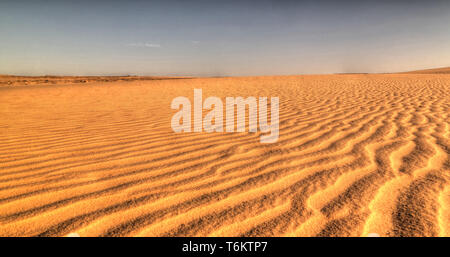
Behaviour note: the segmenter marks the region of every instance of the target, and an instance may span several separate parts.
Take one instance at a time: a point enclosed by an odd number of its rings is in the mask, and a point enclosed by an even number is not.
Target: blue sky
[[[93,3],[86,1],[14,1],[2,0],[0,6],[0,74],[46,75],[114,75],[118,74],[220,76],[332,73],[349,72],[392,72],[446,66],[450,66],[450,1],[339,1],[220,1],[97,1]]]

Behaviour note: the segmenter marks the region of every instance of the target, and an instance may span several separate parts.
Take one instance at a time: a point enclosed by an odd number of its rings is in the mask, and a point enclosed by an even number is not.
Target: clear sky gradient
[[[1,0],[0,5],[0,74],[51,75],[174,75],[219,76],[306,74],[357,72],[393,72],[435,67],[450,66],[450,1],[238,1],[63,1],[15,1]]]

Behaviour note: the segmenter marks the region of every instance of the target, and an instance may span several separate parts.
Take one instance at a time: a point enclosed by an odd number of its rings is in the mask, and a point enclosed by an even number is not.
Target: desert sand
[[[442,68],[436,68],[432,69],[420,70],[406,72],[406,73],[415,74],[450,74],[450,67],[444,67]]]
[[[374,233],[384,236],[450,236],[450,126],[450,74],[362,74],[170,79],[40,77],[2,77],[0,88],[0,236],[66,236],[75,233],[81,236],[365,236]],[[192,97],[194,88],[202,88],[204,96],[278,96],[280,100],[280,139],[274,144],[260,144],[260,133],[174,133],[169,123],[175,111],[170,108],[171,100],[178,96]]]

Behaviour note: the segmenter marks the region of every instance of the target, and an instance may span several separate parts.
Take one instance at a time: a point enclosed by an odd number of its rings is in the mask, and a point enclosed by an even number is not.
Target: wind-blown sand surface
[[[450,236],[450,167],[449,152],[450,74],[388,74],[384,75],[323,75],[299,76],[111,81],[59,85],[65,81],[37,86],[0,86],[0,236],[64,236],[70,233],[88,236],[365,236],[371,232],[383,236]],[[175,111],[170,108],[171,100],[177,96],[193,97],[193,88],[203,88],[203,97],[214,96],[278,96],[280,100],[280,135],[277,143],[260,144],[260,133],[174,133],[169,125]]]

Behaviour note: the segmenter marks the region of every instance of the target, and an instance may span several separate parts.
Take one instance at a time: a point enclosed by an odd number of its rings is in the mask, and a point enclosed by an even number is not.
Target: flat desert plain
[[[366,236],[373,233],[383,236],[450,236],[450,165],[449,154],[450,74],[438,73],[431,74],[360,74],[210,78],[160,79],[106,78],[2,77],[0,88],[0,236],[65,236],[74,233],[84,236]],[[279,97],[280,131],[278,142],[270,144],[260,143],[260,132],[220,133],[174,133],[171,127],[171,118],[177,111],[170,108],[172,100],[179,95],[193,99],[193,88],[203,89],[203,97],[256,96]]]

